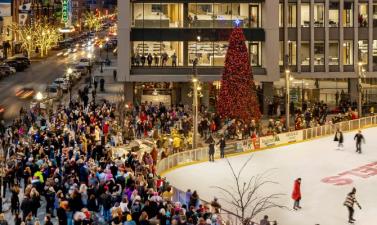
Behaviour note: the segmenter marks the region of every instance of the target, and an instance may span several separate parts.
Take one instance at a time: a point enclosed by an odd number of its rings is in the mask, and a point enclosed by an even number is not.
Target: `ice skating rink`
[[[337,143],[333,142],[333,137],[329,137],[253,153],[253,158],[249,164],[243,176],[245,180],[254,174],[259,174],[273,168],[269,179],[277,182],[280,184],[267,186],[261,194],[284,193],[285,195],[278,202],[288,207],[290,209],[272,209],[259,215],[255,221],[258,222],[264,214],[268,214],[271,220],[277,220],[280,225],[338,225],[349,224],[347,219],[348,213],[343,203],[347,194],[353,187],[357,188],[356,197],[362,207],[360,211],[355,205],[355,225],[377,225],[377,162],[377,128],[369,128],[362,131],[366,141],[362,146],[363,154],[355,154],[355,143],[353,139],[356,132],[344,133],[344,146],[343,150],[337,150]],[[225,188],[232,183],[231,173],[225,160],[218,160],[213,163],[203,163],[181,168],[166,174],[167,179],[176,187],[184,191],[189,189],[198,191],[200,198],[210,202],[214,197],[220,198],[224,196],[219,191],[211,186],[220,186]],[[301,193],[302,191],[301,211],[292,211],[293,202],[291,196],[294,179],[302,177]],[[250,154],[228,158],[237,171],[246,159],[250,158]],[[220,200],[223,207],[229,210],[233,209]]]

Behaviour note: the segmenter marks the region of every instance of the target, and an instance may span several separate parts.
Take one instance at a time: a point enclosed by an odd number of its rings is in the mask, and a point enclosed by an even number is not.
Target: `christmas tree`
[[[250,121],[253,119],[258,120],[261,116],[259,108],[259,104],[257,99],[256,90],[250,66],[249,55],[245,42],[245,37],[241,28],[237,27],[233,29],[233,30],[230,36],[228,49],[226,55],[224,71],[222,77],[221,86],[217,106],[218,113],[224,118],[239,119],[245,121]]]

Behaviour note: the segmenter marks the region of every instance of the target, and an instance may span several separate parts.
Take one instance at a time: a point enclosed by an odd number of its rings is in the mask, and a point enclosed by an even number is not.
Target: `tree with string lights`
[[[237,26],[232,31],[230,36],[228,49],[226,54],[224,70],[222,76],[220,91],[217,106],[217,110],[220,116],[224,118],[244,120],[243,121],[259,120],[261,116],[259,105],[257,98],[256,89],[252,74],[249,58],[249,54],[245,42],[245,37],[241,28]]]

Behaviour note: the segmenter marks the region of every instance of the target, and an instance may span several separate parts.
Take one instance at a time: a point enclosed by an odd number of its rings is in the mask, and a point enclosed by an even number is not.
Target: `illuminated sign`
[[[62,21],[63,23],[67,23],[68,21],[68,16],[69,12],[67,11],[69,11],[68,4],[68,0],[63,0],[62,3]]]

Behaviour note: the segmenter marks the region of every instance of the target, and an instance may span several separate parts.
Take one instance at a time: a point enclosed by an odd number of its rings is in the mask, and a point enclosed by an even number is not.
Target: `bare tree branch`
[[[232,178],[234,182],[233,185],[225,187],[215,186],[210,187],[220,190],[223,196],[222,200],[232,207],[232,210],[226,212],[227,214],[236,218],[240,224],[245,225],[251,222],[259,214],[273,208],[287,209],[286,206],[278,204],[277,201],[285,194],[276,193],[260,196],[258,192],[265,186],[270,185],[277,185],[278,183],[268,179],[274,169],[268,170],[260,174],[254,175],[247,179],[247,183],[243,181],[243,173],[253,156],[250,156],[242,165],[240,169],[237,172],[236,170],[228,159],[226,159],[228,165],[232,174]]]

